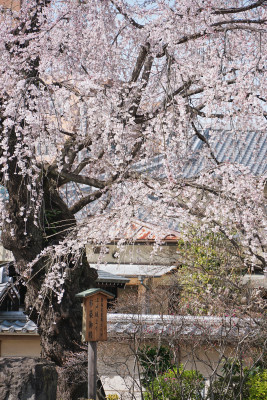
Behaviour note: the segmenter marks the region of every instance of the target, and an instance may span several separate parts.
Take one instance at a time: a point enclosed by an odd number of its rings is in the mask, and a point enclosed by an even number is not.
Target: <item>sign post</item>
[[[96,398],[97,384],[97,342],[88,341],[88,399],[92,399],[95,400]]]
[[[83,299],[83,312],[82,335],[82,342],[88,342],[88,399],[96,400],[97,372],[97,341],[107,341],[107,299],[112,299],[114,295],[106,291],[99,288],[92,288],[94,289],[89,289],[76,295],[76,297],[79,297]]]

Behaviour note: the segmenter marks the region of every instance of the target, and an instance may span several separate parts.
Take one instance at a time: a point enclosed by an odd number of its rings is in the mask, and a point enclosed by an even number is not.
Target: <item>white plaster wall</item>
[[[132,245],[126,245],[122,246],[121,250],[115,245],[106,245],[106,254],[101,256],[94,253],[94,247],[89,245],[88,245],[86,250],[87,256],[88,261],[92,263],[99,263],[97,262],[106,263],[124,264],[131,263],[149,265],[153,264],[162,265],[173,265],[173,263],[179,259],[178,246],[174,245],[164,245],[160,247],[157,253],[153,253],[153,257],[151,254],[154,248],[152,244],[146,244],[136,243]],[[118,252],[118,257],[112,256]]]

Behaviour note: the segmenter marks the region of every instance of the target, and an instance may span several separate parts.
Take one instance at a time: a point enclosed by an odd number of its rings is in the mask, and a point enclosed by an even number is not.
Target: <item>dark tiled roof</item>
[[[208,141],[215,156],[220,163],[228,163],[239,164],[249,168],[252,174],[260,176],[266,174],[267,170],[267,136],[266,132],[249,132],[245,133],[230,131],[225,131],[219,130],[210,138],[209,131],[205,129],[202,133]],[[211,156],[207,147],[203,141],[196,136],[192,138],[191,155],[187,163],[183,166],[182,170],[176,172],[186,178],[197,176],[200,172],[215,166],[215,163]],[[135,167],[139,172],[143,171],[149,174],[154,172],[161,173],[162,177],[165,175],[163,167],[163,157],[159,155],[151,159],[149,164],[145,164],[137,163]],[[175,165],[175,160],[172,161]]]
[[[248,318],[242,319],[226,317],[216,317],[172,316],[144,315],[122,314],[112,314],[108,313],[108,329],[109,337],[128,337],[132,335],[140,334],[144,337],[154,337],[155,335],[172,336],[178,336],[199,338],[205,340],[206,335],[214,339],[219,338],[224,338],[231,340],[245,336],[253,338],[260,334],[260,329],[257,325],[254,320]],[[22,312],[0,312],[0,336],[3,334],[37,334],[37,326]]]
[[[0,335],[3,334],[8,334],[12,333],[19,334],[37,334],[37,327],[35,323],[33,322],[21,311],[13,312],[15,311],[7,311],[3,312],[0,312]]]
[[[237,134],[231,131],[218,131],[218,135],[210,141],[208,131],[205,131],[205,135],[211,146],[216,157],[219,162],[240,164],[249,168],[252,174],[257,175],[264,175],[267,171],[267,137],[266,133],[260,132],[248,132],[245,134]],[[183,172],[184,177],[192,177],[197,175],[207,166],[215,165],[212,160],[206,161],[202,153],[202,151],[205,145],[199,138],[195,137],[192,147],[194,155],[191,160],[186,166]]]

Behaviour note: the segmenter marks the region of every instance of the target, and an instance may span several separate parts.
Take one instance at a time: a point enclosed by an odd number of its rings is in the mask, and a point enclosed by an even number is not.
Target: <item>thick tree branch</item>
[[[200,87],[202,86],[195,88],[196,89],[191,89],[189,92],[189,89],[186,93],[187,98],[188,97],[201,93],[203,93],[205,89],[205,87],[204,86]],[[227,84],[230,85],[236,82],[236,79],[231,79],[226,81]]]
[[[231,14],[243,12],[251,10],[264,5],[267,3],[266,0],[259,0],[254,3],[247,6],[234,8],[224,9],[223,8],[219,9],[216,9],[211,13],[215,15]]]
[[[136,124],[141,124],[150,120],[154,118],[162,111],[168,107],[172,104],[175,96],[184,92],[187,93],[187,91],[191,85],[193,81],[189,80],[182,85],[171,93],[172,94],[168,94],[154,112],[146,114],[140,115],[136,115],[136,116],[135,120]],[[203,87],[201,91],[205,90],[203,89]]]
[[[74,174],[78,174],[92,161],[90,157],[87,157],[83,159],[79,164],[73,171]]]
[[[98,199],[103,195],[103,191],[99,191],[96,191],[82,198],[71,207],[70,208],[70,213],[71,211],[74,215],[75,214],[81,210],[84,207],[94,201]]]
[[[201,109],[205,107],[205,103],[203,103],[196,107],[190,106],[188,106],[192,114],[196,114],[202,117],[209,118],[215,118],[222,119],[225,115],[221,113],[213,113],[207,116],[205,112],[201,111]]]
[[[201,190],[202,191],[208,192],[216,196],[221,196],[221,190],[219,189],[211,188],[207,186],[202,184],[198,184],[194,182],[186,181],[184,181],[183,184],[183,186],[188,187],[190,187]]]
[[[220,163],[217,159],[208,141],[205,136],[201,134],[201,133],[196,127],[193,121],[191,124],[195,132],[195,133],[199,139],[205,143],[209,149],[211,156],[217,165],[220,165]]]
[[[229,24],[237,24],[241,23],[252,24],[265,24],[267,21],[266,19],[260,20],[243,19],[235,20],[234,19],[232,20],[219,21],[210,25],[214,27]]]
[[[197,32],[193,34],[184,36],[177,41],[176,43],[177,45],[187,43],[188,41],[195,40],[202,37],[210,36],[212,34],[207,30],[209,29],[205,29],[205,30],[201,32]],[[248,30],[256,32],[262,32],[262,29],[260,29],[254,28],[249,26],[250,24],[246,25],[243,25],[231,26],[214,29],[216,33],[228,31],[241,30]]]
[[[136,141],[136,142],[132,149],[131,153],[131,157],[133,161],[139,152],[145,140],[144,136],[141,136],[143,137]]]
[[[189,90],[190,86],[193,84],[192,80],[189,80],[174,91],[170,94],[169,94],[155,111],[151,113],[151,112],[146,114],[136,115],[135,120],[135,124],[141,124],[146,122],[156,117],[160,112],[169,107],[173,104],[175,104],[175,100],[174,97],[179,94],[183,97],[188,97],[187,98],[200,93],[204,93],[205,87],[197,87],[194,89]],[[194,107],[190,107],[192,110],[194,112],[201,116],[205,116],[205,114],[200,112],[201,109],[205,107],[205,104],[201,104],[200,106]],[[213,114],[209,117],[216,118],[222,118],[224,114]],[[232,84],[236,82],[235,78],[230,80],[226,81],[227,84]]]
[[[85,157],[80,163],[72,172],[75,174],[78,174],[93,160],[89,157]],[[104,150],[100,152],[97,158],[98,162],[103,157],[105,153]]]
[[[68,138],[70,139],[66,140],[65,144],[62,150],[61,157],[61,161],[63,165],[63,169],[67,171],[69,171],[71,168],[78,152],[80,151],[84,148],[84,144],[80,144],[78,145],[74,142],[76,142],[74,138]]]
[[[58,129],[60,130],[58,131],[64,135],[69,136],[73,138],[77,137],[76,136],[76,133],[70,132],[62,129]]]
[[[72,172],[68,172],[64,171],[58,172],[58,171],[54,169],[50,170],[47,172],[57,180],[61,181],[60,186],[63,184],[73,181],[74,182],[83,184],[101,189],[105,188],[107,182],[92,178],[83,175],[79,175]]]
[[[127,13],[123,9],[121,6],[119,6],[115,0],[110,0],[110,1],[118,11],[121,15],[123,15],[126,20],[132,25],[137,28],[140,29],[144,28],[144,25],[138,23],[131,17],[129,17]]]
[[[148,44],[145,46],[141,46],[134,69],[132,73],[131,79],[130,82],[136,82],[139,76],[145,62],[149,49],[150,45]]]
[[[61,152],[60,158],[62,166],[62,171],[67,172],[71,171],[74,162],[77,155],[86,145],[86,144],[84,143],[76,144],[75,138],[71,137],[66,140],[62,149]],[[56,174],[58,163],[57,157],[50,165],[48,169],[49,173],[53,173],[54,170]],[[60,186],[67,182],[61,181],[63,180],[58,178],[58,185]],[[87,143],[87,145],[91,145],[89,144]]]
[[[146,61],[144,65],[143,73],[142,74],[141,81],[143,82],[141,88],[138,89],[136,97],[135,95],[132,101],[134,105],[129,109],[130,114],[135,116],[138,108],[140,104],[142,97],[142,92],[146,87],[148,83],[154,58],[151,56],[149,56]]]

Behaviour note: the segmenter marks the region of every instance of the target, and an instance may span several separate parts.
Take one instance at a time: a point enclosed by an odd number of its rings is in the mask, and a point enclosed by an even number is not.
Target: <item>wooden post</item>
[[[95,340],[94,342],[90,341],[89,343],[88,341],[88,399],[96,400],[97,382],[97,343]]]
[[[82,342],[88,342],[88,399],[92,400],[96,400],[97,386],[97,341],[107,341],[107,298],[114,298],[114,295],[106,291],[99,288],[92,288],[77,294],[76,296],[83,299],[83,313],[82,336]]]

